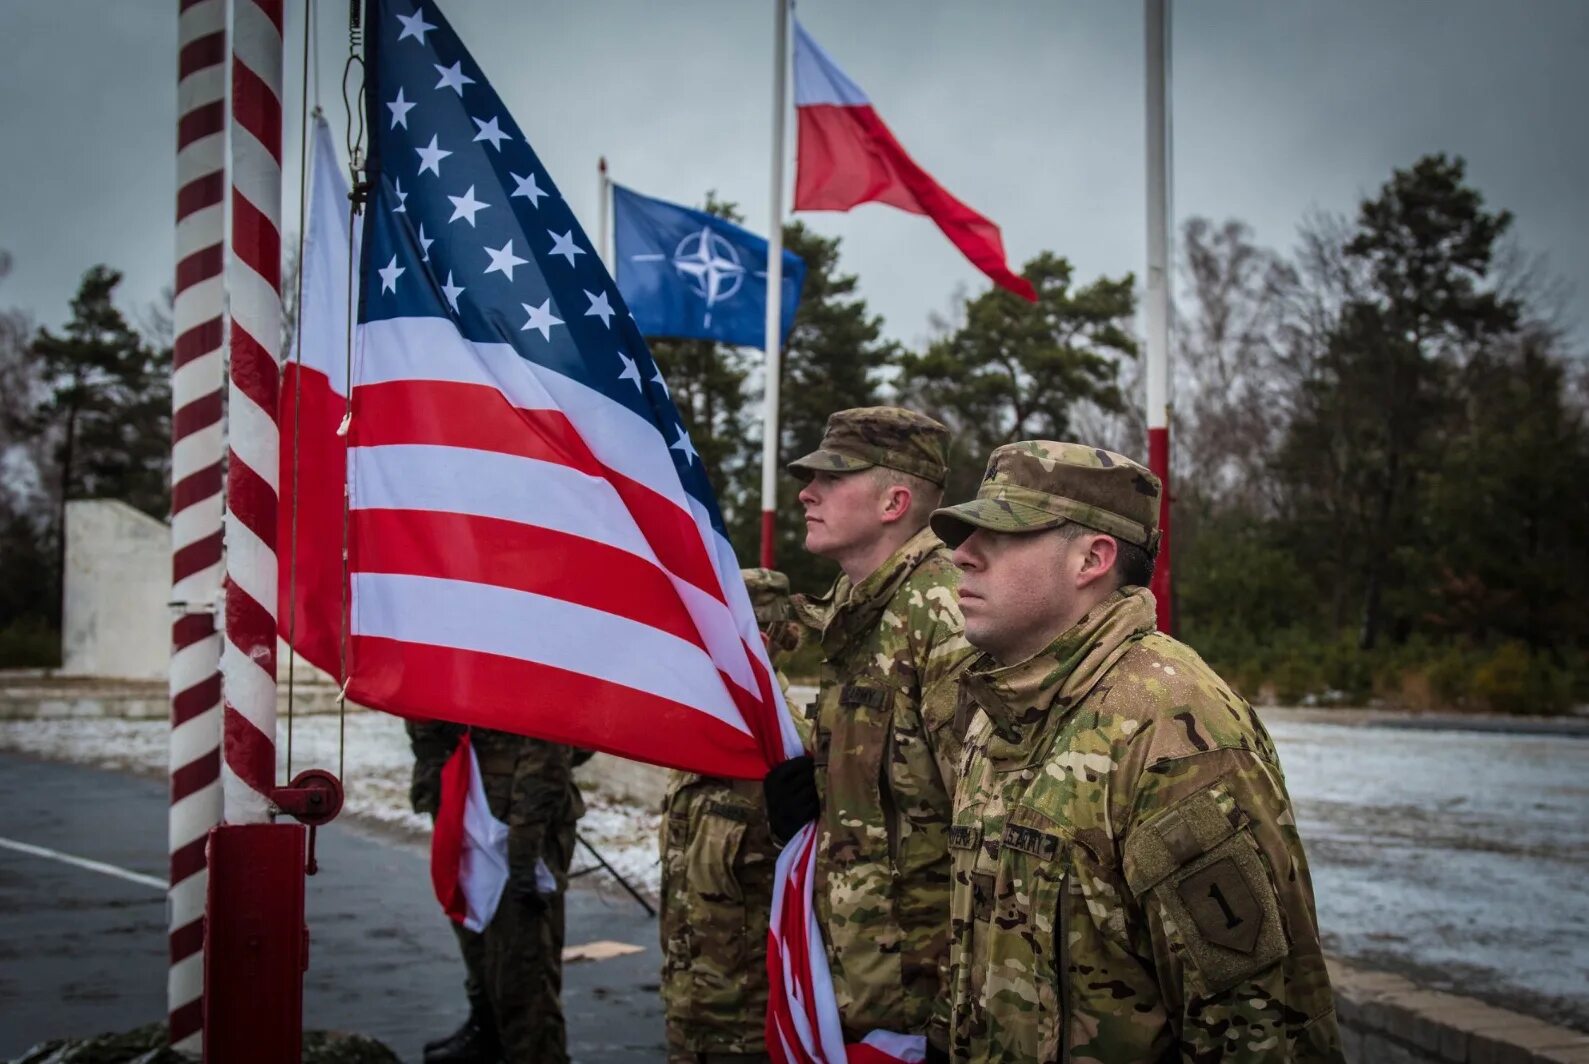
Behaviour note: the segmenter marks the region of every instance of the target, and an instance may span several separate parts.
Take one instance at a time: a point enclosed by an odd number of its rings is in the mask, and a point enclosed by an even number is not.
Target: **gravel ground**
[[[1427,985],[1472,995],[1582,1029],[1589,1029],[1589,910],[1583,885],[1589,873],[1589,740],[1457,730],[1421,730],[1320,722],[1316,715],[1264,710],[1285,768],[1313,869],[1321,925],[1328,948],[1346,958],[1407,973]],[[406,808],[410,757],[401,722],[381,714],[360,712],[346,717],[347,813],[368,824],[420,838],[429,825]],[[166,771],[165,723],[101,719],[0,720],[0,748],[153,775]],[[659,875],[656,847],[658,817],[651,801],[635,801],[633,779],[621,783],[599,757],[580,774],[590,810],[580,829],[627,877],[655,892]],[[294,725],[294,767],[337,766],[338,722],[332,715],[299,718]],[[279,746],[285,778],[285,722]]]

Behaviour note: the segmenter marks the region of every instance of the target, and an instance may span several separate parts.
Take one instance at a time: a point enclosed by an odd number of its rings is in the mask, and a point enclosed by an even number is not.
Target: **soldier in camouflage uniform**
[[[767,1060],[764,1037],[767,1002],[766,946],[777,850],[768,829],[759,781],[730,780],[674,771],[665,800],[662,833],[662,893],[660,919],[663,954],[662,982],[669,1064],[750,1064]],[[746,569],[742,572],[774,663],[798,645],[798,631],[791,626],[788,578],[769,569]]]
[[[949,866],[946,839],[960,738],[954,727],[954,675],[970,656],[953,592],[958,576],[943,545],[925,524],[945,480],[947,430],[934,420],[896,407],[845,410],[830,417],[820,449],[790,465],[808,483],[799,496],[806,509],[808,551],[836,560],[843,571],[826,599],[811,605],[823,622],[819,638],[823,653],[819,693],[810,713],[813,757],[796,758],[772,769],[765,784],[773,830],[784,839],[813,817],[819,822],[814,896],[845,1036],[854,1041],[874,1030],[923,1035],[942,986],[948,946]]]
[[[455,925],[466,967],[472,1017],[457,1037],[426,1048],[426,1064],[504,1060],[512,1064],[556,1064],[567,1061],[566,1032],[560,1000],[565,894],[574,844],[574,829],[585,808],[572,776],[573,766],[589,756],[564,745],[476,727],[470,736],[491,814],[508,825],[509,881],[490,924],[478,935]],[[434,814],[439,787],[439,768],[431,769],[441,748],[449,757],[463,729],[432,721],[409,725],[416,756],[414,795],[416,810],[423,804]],[[479,1030],[470,1036],[471,1023]]]
[[[935,512],[931,524],[955,551],[967,637],[984,652],[961,677],[961,719],[971,719],[949,841],[953,865],[951,986],[930,1040],[930,1059],[965,1061],[1340,1061],[1342,1051],[1318,934],[1308,868],[1273,743],[1257,716],[1190,648],[1155,630],[1155,601],[1147,589],[1158,539],[1159,480],[1118,454],[1074,444],[1036,441],[994,450],[977,500]]]
[[[489,999],[484,989],[482,935],[449,920],[458,943],[465,968],[465,987],[470,1009],[465,1022],[453,1034],[427,1042],[423,1051],[426,1064],[467,1064],[474,1061],[493,1061],[500,1058],[500,1049]],[[442,721],[409,719],[404,721],[415,761],[411,777],[410,802],[415,813],[429,815],[433,821],[439,810],[442,771],[464,731],[464,726]]]

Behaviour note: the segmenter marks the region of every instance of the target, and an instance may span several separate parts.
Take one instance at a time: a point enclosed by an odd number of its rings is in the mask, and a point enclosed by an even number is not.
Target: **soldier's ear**
[[[1083,552],[1082,563],[1077,575],[1077,588],[1092,587],[1097,581],[1111,578],[1118,555],[1118,543],[1112,536],[1097,534],[1087,536],[1082,540]]]
[[[883,503],[881,514],[882,521],[886,524],[896,522],[905,516],[911,510],[912,492],[909,486],[904,484],[891,484],[885,487],[882,499]]]

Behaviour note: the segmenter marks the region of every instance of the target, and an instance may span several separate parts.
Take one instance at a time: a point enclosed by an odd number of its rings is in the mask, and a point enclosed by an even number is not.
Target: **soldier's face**
[[[968,641],[1006,665],[1022,661],[1043,649],[1065,626],[1076,600],[1074,544],[1061,539],[1058,530],[1016,534],[977,529],[953,551],[953,560],[962,573],[958,595]]]
[[[805,509],[806,534],[805,545],[807,550],[820,556],[839,559],[849,553],[872,544],[882,532],[884,526],[880,511],[881,489],[874,479],[864,473],[841,473],[817,472],[797,496]]]

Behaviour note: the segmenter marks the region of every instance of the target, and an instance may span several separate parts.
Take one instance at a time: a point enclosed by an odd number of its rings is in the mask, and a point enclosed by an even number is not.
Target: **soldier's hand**
[[[787,760],[772,768],[764,778],[763,787],[769,822],[774,838],[782,844],[790,839],[806,824],[814,820],[821,811],[816,788],[814,760],[809,754]]]
[[[529,912],[533,917],[543,915],[549,907],[549,898],[539,890],[533,882],[528,884],[515,881],[511,884],[514,896]]]

